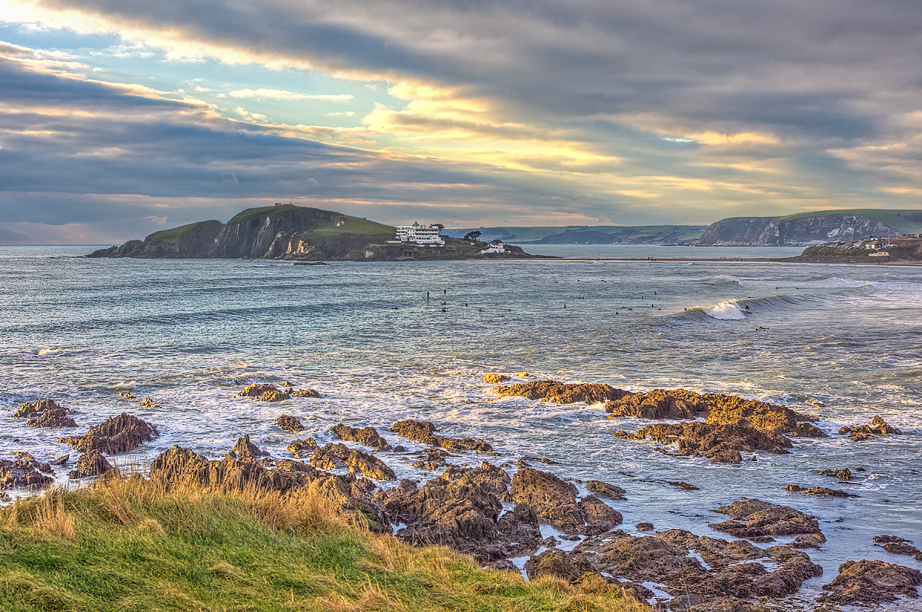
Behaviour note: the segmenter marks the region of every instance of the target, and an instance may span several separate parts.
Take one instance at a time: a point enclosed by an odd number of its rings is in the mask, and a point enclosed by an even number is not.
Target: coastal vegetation
[[[302,488],[287,494],[248,487],[221,490],[188,483],[169,486],[135,475],[125,478],[114,472],[89,487],[71,491],[55,489],[40,497],[30,497],[0,510],[0,601],[9,612],[32,610],[147,610],[290,610],[351,611],[367,610],[538,611],[550,610],[639,612],[646,608],[617,589],[595,583],[571,585],[557,578],[547,577],[528,582],[518,572],[483,569],[472,559],[440,546],[412,547],[389,535],[373,534],[362,520],[342,512],[324,496]]]

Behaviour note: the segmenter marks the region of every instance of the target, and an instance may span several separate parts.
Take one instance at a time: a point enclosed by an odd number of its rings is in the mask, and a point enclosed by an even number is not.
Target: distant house
[[[491,241],[487,247],[479,252],[481,254],[495,254],[493,253],[501,254],[506,252],[504,243],[501,240],[497,239],[492,241]]]
[[[396,239],[388,242],[390,244],[411,243],[424,246],[441,247],[446,243],[439,233],[445,227],[440,224],[433,224],[426,226],[415,222],[410,226],[398,226],[396,230]]]

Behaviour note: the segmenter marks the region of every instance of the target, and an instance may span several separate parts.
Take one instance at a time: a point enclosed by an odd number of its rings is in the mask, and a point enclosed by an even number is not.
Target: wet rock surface
[[[0,459],[0,490],[17,488],[36,489],[47,487],[53,484],[53,478],[41,472],[52,473],[50,465],[36,461],[29,453],[22,453],[16,460]]]
[[[876,535],[873,539],[876,545],[893,554],[909,556],[914,557],[917,561],[922,562],[922,550],[912,545],[911,541],[892,535]]]
[[[798,484],[793,484],[785,485],[785,490],[792,492],[798,492],[803,494],[829,497],[844,498],[858,497],[859,495],[851,494],[841,489],[834,489],[816,486],[807,488],[802,487]]]
[[[145,442],[153,441],[159,434],[157,430],[153,425],[142,419],[122,412],[119,416],[108,418],[97,426],[91,426],[85,435],[59,438],[58,442],[68,445],[80,452],[85,453],[94,449],[106,454],[113,455],[121,454],[133,450]]]
[[[304,430],[303,424],[295,417],[286,414],[278,417],[274,422],[278,426],[283,429],[295,433],[300,432]]]
[[[99,476],[105,474],[114,468],[112,465],[97,449],[92,449],[79,457],[74,470],[70,471],[68,475],[72,479],[76,479]]]
[[[577,489],[575,485],[566,482],[550,473],[528,468],[522,468],[513,476],[511,486],[511,497],[517,503],[531,506],[539,517],[543,521],[567,534],[596,534],[604,532],[621,523],[623,516],[593,495],[587,496],[584,500],[577,502]]]
[[[743,420],[733,424],[716,424],[697,421],[674,424],[657,424],[644,427],[632,434],[624,431],[614,432],[616,437],[634,440],[648,440],[670,445],[674,444],[678,446],[677,455],[706,457],[717,463],[740,463],[742,459],[741,452],[749,452],[760,450],[775,454],[785,454],[792,445],[791,441],[782,435],[758,430]]]
[[[430,448],[419,452],[415,455],[419,458],[413,462],[413,466],[422,469],[433,471],[437,470],[447,465],[447,458],[451,456],[446,450],[438,448]]]
[[[887,424],[878,414],[872,420],[870,425],[861,425],[843,426],[839,431],[839,435],[847,435],[852,441],[862,441],[866,440],[872,436],[882,436],[897,435],[902,433],[900,430]]]
[[[391,427],[392,431],[405,438],[433,446],[444,448],[450,451],[461,452],[467,451],[490,452],[494,449],[491,445],[480,439],[468,438],[458,439],[446,437],[436,434],[436,428],[431,422],[425,421],[403,420],[396,423]]]
[[[778,505],[752,498],[745,498],[721,507],[715,511],[732,517],[728,520],[720,523],[709,525],[714,529],[736,537],[759,542],[772,541],[773,536],[784,536],[821,533],[816,517],[804,513],[788,506]]]
[[[502,501],[513,501],[508,492],[512,479],[506,471],[485,461],[480,466],[473,468],[468,468],[453,466],[446,467],[440,478],[449,482],[460,481],[479,486],[494,495]]]
[[[570,553],[557,549],[551,549],[532,557],[524,564],[524,569],[530,581],[541,577],[548,576],[559,578],[573,584],[579,583],[584,574],[599,574],[586,558],[578,553]]]
[[[564,404],[583,402],[591,404],[621,399],[630,392],[612,387],[606,384],[568,384],[550,380],[543,380],[496,387],[490,391],[501,396],[517,396],[529,399]]]
[[[304,398],[322,398],[323,396],[317,391],[313,389],[298,389],[291,392],[291,397]]]
[[[598,496],[612,500],[625,500],[625,490],[619,487],[597,480],[589,480],[584,483],[585,488]]]
[[[333,433],[341,439],[347,441],[352,441],[368,447],[383,451],[392,450],[391,446],[373,427],[355,428],[350,427],[343,424],[338,424],[332,428]]]
[[[347,467],[350,473],[356,473],[377,480],[396,480],[396,475],[385,463],[376,457],[340,443],[330,443],[318,449],[311,455],[310,462],[312,466],[320,469],[329,470]]]
[[[917,570],[894,564],[878,561],[860,560],[862,561],[848,561],[840,565],[838,574],[832,582],[822,587],[824,594],[817,601],[845,605],[875,605],[896,601],[899,596],[914,598],[919,597],[917,588],[922,582],[922,573]]]
[[[847,468],[836,469],[834,468],[829,469],[824,469],[819,472],[820,476],[824,476],[837,478],[840,480],[852,480],[852,472]]]

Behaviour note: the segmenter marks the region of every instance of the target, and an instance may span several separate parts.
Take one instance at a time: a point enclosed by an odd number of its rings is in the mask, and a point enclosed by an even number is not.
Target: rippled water
[[[90,248],[0,248],[0,408],[48,397],[74,409],[81,429],[125,410],[158,424],[163,436],[120,462],[142,464],[176,443],[214,457],[222,456],[239,436],[248,432],[258,445],[282,457],[292,436],[271,424],[283,412],[296,415],[319,442],[330,440],[329,428],[339,422],[375,426],[393,443],[400,439],[386,431],[396,419],[432,420],[446,435],[483,437],[498,449],[500,464],[529,453],[561,462],[550,469],[562,476],[602,479],[627,489],[628,500],[611,504],[624,514],[626,530],[641,520],[725,538],[706,526],[722,519],[712,509],[746,495],[786,504],[819,516],[828,544],[810,554],[826,573],[806,586],[807,596],[835,576],[838,565],[848,559],[879,558],[922,570],[922,564],[873,547],[873,534],[896,534],[921,545],[922,431],[918,425],[922,367],[922,268],[837,266],[737,262],[736,257],[764,256],[764,252],[724,250],[727,262],[675,262],[654,248],[656,261],[508,261],[336,263],[326,266],[296,266],[279,262],[231,260],[95,260],[78,257]],[[607,420],[600,406],[558,405],[490,395],[482,373],[523,371],[568,382],[604,382],[630,390],[682,387],[702,392],[724,392],[783,404],[822,416],[820,427],[832,435],[843,424],[866,423],[877,413],[906,434],[856,443],[838,436],[823,440],[796,440],[791,455],[757,454],[759,460],[734,467],[652,452],[649,444],[613,438],[612,431],[642,427],[642,422]],[[70,450],[54,441],[59,431],[27,428],[19,421],[1,415],[0,458],[25,449],[42,458]],[[232,398],[245,383],[286,381],[319,390],[326,397],[269,404]],[[860,498],[818,499],[783,491],[791,482],[844,488]],[[637,257],[637,247],[554,247],[569,257]],[[815,473],[822,468],[867,468],[845,485]],[[403,477],[429,478],[398,456],[380,455]],[[690,494],[672,489],[665,480],[683,480],[702,488]],[[138,399],[150,396],[160,407],[141,408]],[[136,401],[117,397],[121,390],[132,390]],[[702,250],[676,248],[698,258]]]

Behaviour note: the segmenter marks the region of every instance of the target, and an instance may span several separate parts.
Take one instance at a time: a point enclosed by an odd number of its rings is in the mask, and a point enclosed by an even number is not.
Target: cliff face
[[[347,258],[355,251],[360,251],[369,244],[381,243],[394,237],[394,228],[334,212],[289,205],[246,210],[232,218],[226,225],[218,221],[206,221],[152,234],[143,241],[133,240],[122,245],[96,251],[89,257],[184,258],[249,258],[302,260]]]
[[[696,243],[701,246],[807,246],[830,241],[850,242],[875,236],[895,237],[901,233],[882,222],[869,219],[860,215],[834,214],[817,216],[771,217],[747,217],[723,219],[711,225]]]

